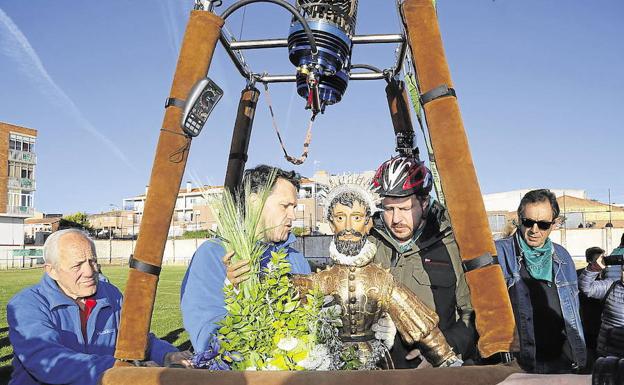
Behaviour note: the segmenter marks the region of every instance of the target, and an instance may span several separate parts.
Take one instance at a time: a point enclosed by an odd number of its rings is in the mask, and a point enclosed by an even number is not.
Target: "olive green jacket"
[[[374,261],[389,269],[395,279],[409,288],[427,305],[436,311],[440,318],[439,327],[454,350],[465,359],[470,358],[476,351],[476,332],[474,324],[474,311],[471,303],[470,294],[461,264],[460,254],[444,207],[436,201],[432,201],[423,231],[410,250],[402,254],[398,252],[398,244],[386,228],[381,217],[375,217],[375,226],[372,230],[369,239],[377,245],[377,251]]]

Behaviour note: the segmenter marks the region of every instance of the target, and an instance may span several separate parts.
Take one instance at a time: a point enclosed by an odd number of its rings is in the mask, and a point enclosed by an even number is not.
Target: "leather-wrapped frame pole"
[[[224,186],[231,191],[235,191],[239,186],[242,180],[243,173],[248,156],[247,155],[257,103],[259,98],[260,92],[256,87],[247,87],[242,91],[238,109],[237,116],[233,132],[229,156]]]
[[[456,97],[449,93],[432,100],[424,105],[424,110],[448,211],[462,260],[470,260],[488,253],[494,257],[496,252],[474,166]],[[496,263],[467,272],[466,277],[476,315],[476,325],[479,336],[478,348],[483,357],[489,357],[495,354],[513,351],[515,326],[514,317],[500,266]],[[448,65],[445,55],[435,8],[431,0],[404,0],[402,11],[416,73],[421,91],[425,93],[441,86],[453,87]]]
[[[176,200],[185,168],[191,139],[184,134],[180,124],[182,111],[179,107],[171,106],[166,109],[152,170],[139,236],[133,258],[144,264],[160,267]],[[115,355],[118,360],[125,361],[144,360],[148,345],[148,337],[158,280],[158,275],[130,267],[124,298]],[[184,100],[195,83],[206,75],[224,22],[221,18],[207,11],[193,10],[191,14],[182,45],[169,97]]]

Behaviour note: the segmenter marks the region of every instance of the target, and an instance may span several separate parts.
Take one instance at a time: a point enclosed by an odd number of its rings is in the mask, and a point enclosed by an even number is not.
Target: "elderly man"
[[[201,245],[195,253],[184,278],[181,289],[181,308],[184,325],[190,336],[191,342],[196,352],[206,351],[211,335],[217,331],[217,322],[223,319],[226,314],[223,289],[226,278],[235,285],[248,277],[249,267],[247,260],[230,266],[231,253],[226,254],[221,243],[209,241]],[[291,265],[291,271],[295,274],[307,274],[311,272],[308,264],[303,255],[291,247],[296,238],[290,232],[295,215],[299,182],[298,176],[293,172],[289,172],[264,165],[245,171],[244,183],[249,182],[252,194],[256,193],[267,184],[274,169],[276,174],[272,187],[261,214],[261,228],[266,229],[263,236],[268,246],[261,260],[261,267],[267,266],[272,251],[283,249],[288,253],[287,258]],[[228,264],[229,271],[225,272]]]
[[[115,363],[114,354],[122,303],[122,296],[119,290],[99,274],[94,244],[85,233],[77,229],[68,229],[53,233],[44,244],[45,272],[40,283],[24,290],[11,299],[7,307],[7,316],[9,327],[9,338],[14,349],[13,372],[10,384],[95,384],[101,375]],[[186,366],[190,365],[188,352],[180,352],[174,347],[150,334],[150,341],[148,355],[152,365],[182,364]]]
[[[549,374],[574,372],[586,363],[586,349],[579,309],[579,301],[575,265],[569,253],[561,246],[551,241],[549,236],[559,215],[559,207],[554,194],[546,189],[529,191],[521,200],[517,211],[519,222],[519,229],[513,236],[496,241],[496,247],[499,260],[506,281],[519,335],[520,349],[518,360],[523,369],[529,372]]]
[[[378,248],[374,261],[389,269],[396,280],[410,289],[429,307],[435,310],[439,318],[439,327],[453,350],[465,360],[469,359],[475,354],[476,336],[473,311],[469,291],[461,264],[460,254],[444,207],[429,196],[432,186],[432,174],[421,161],[414,157],[397,156],[385,162],[379,167],[372,182],[372,187],[382,198],[380,216],[376,216],[371,239]],[[402,341],[396,343],[391,353],[396,368],[427,367],[427,362],[421,359],[419,350]]]
[[[425,357],[435,366],[460,366],[462,362],[458,359],[437,326],[438,318],[434,311],[429,308],[409,289],[395,280],[390,272],[371,262],[376,254],[376,245],[366,238],[372,226],[372,214],[377,210],[374,195],[367,189],[356,183],[341,183],[328,193],[326,216],[335,234],[330,246],[329,254],[335,266],[308,276],[301,276],[294,279],[297,285],[306,289],[319,288],[322,293],[334,296],[342,307],[342,325],[338,335],[347,345],[354,344],[358,346],[363,365],[362,369],[372,369],[377,365],[393,368],[392,363],[383,364],[383,354],[385,350],[375,338],[382,339],[388,348],[392,347],[394,332],[385,339],[386,323],[382,317],[387,312],[395,323],[401,337],[411,345],[416,345],[422,350]]]

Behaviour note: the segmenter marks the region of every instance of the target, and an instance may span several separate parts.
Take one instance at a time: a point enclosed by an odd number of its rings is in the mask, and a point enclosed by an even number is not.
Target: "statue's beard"
[[[354,230],[343,230],[334,235],[334,243],[338,252],[347,256],[355,256],[359,254],[363,247],[366,242],[365,236],[361,233]],[[339,238],[346,235],[351,235],[359,238],[356,240],[347,240],[341,239]]]

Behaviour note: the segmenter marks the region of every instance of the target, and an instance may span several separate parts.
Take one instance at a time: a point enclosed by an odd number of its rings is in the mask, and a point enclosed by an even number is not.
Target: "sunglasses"
[[[540,230],[547,230],[552,226],[554,222],[542,221],[537,221],[530,219],[526,218],[522,218],[521,221],[522,225],[527,228],[532,228],[536,223]]]

